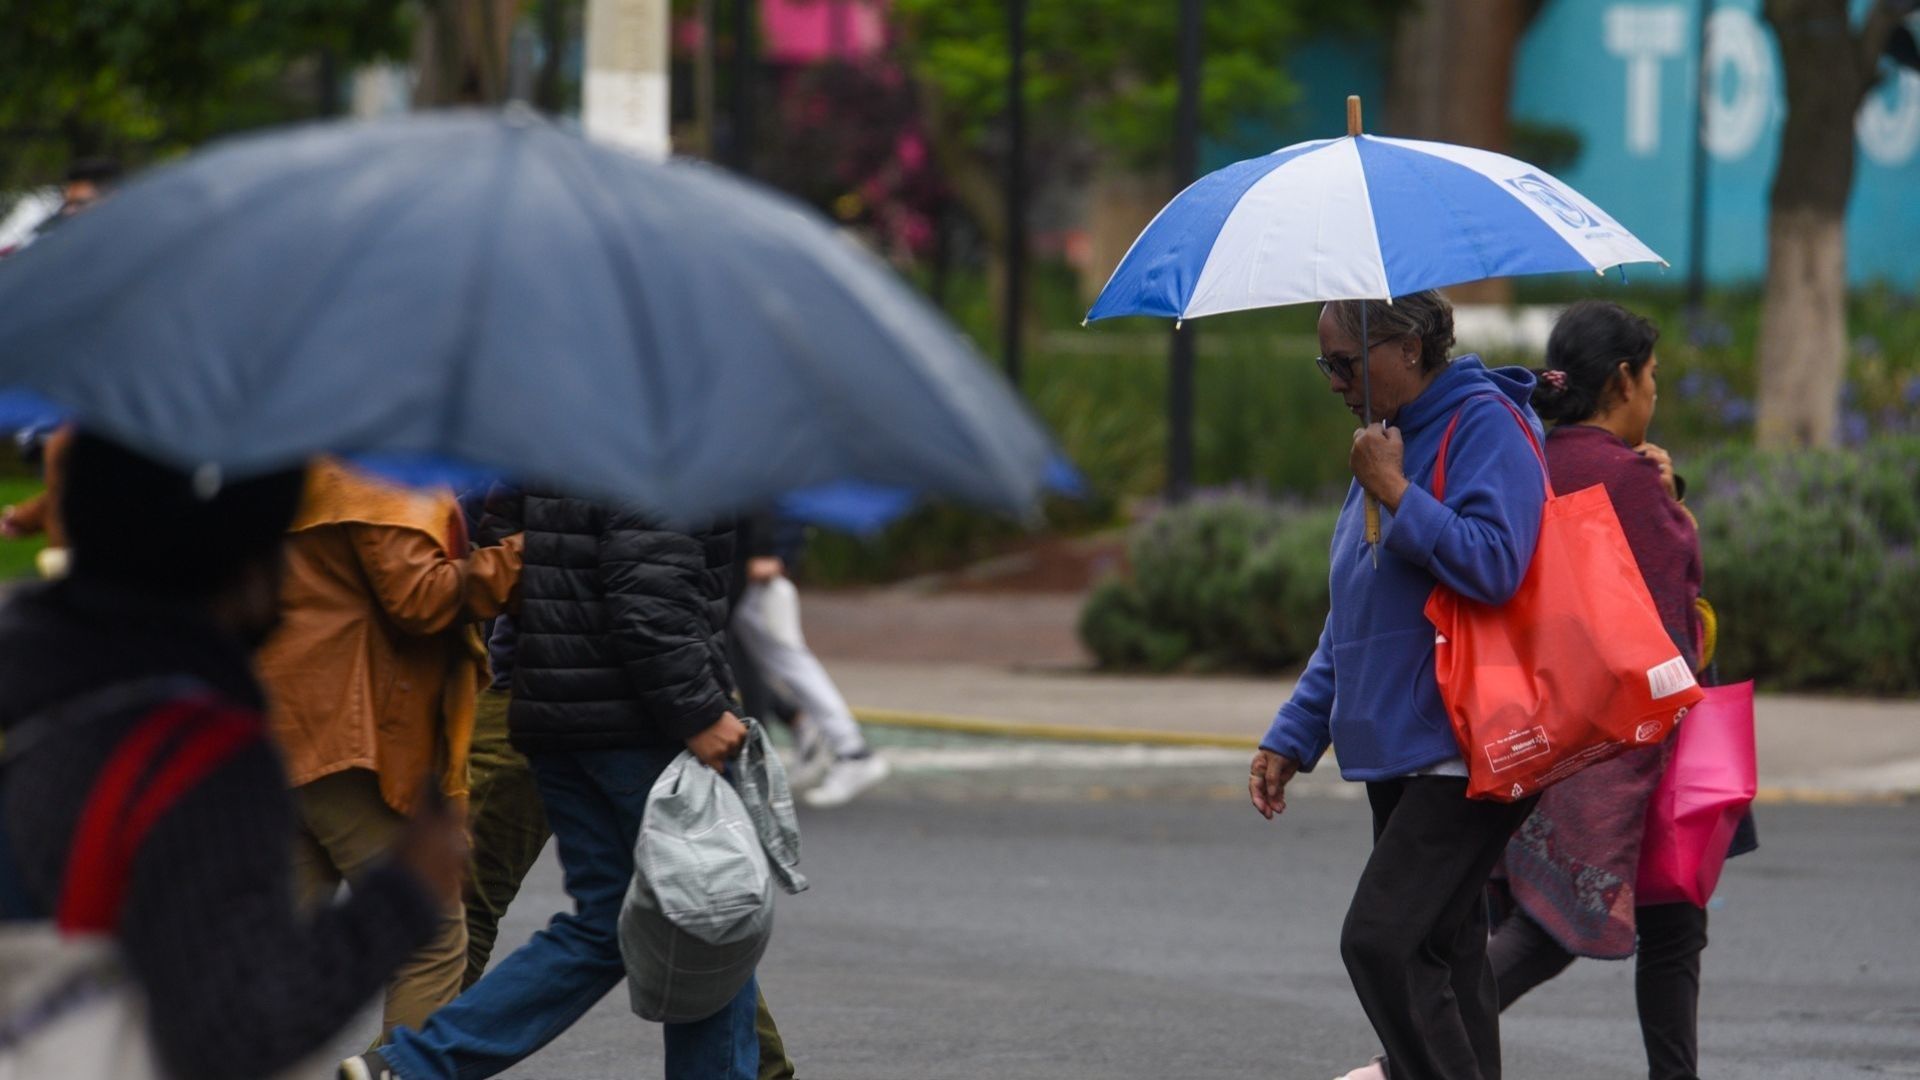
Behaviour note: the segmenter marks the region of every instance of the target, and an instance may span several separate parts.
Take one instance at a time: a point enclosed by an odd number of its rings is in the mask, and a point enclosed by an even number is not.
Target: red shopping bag
[[[1483,605],[1437,585],[1424,610],[1436,629],[1435,674],[1469,772],[1468,797],[1517,802],[1586,767],[1634,748],[1659,743],[1702,695],[1688,664],[1665,630],[1604,486],[1596,486],[1563,497],[1553,494],[1539,442],[1516,408],[1500,398],[1529,437],[1542,468],[1547,495],[1536,552],[1518,591],[1504,606]],[[1457,412],[1443,437],[1434,473],[1433,496],[1444,499],[1447,452],[1459,418]]]
[[[1691,711],[1677,734],[1673,756],[1648,806],[1636,892],[1636,902],[1643,905],[1684,902],[1704,907],[1717,885],[1735,830],[1757,792],[1753,683],[1707,688],[1705,700]]]

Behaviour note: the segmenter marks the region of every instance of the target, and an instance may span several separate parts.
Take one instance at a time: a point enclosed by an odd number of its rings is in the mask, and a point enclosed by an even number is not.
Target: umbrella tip
[[[1346,102],[1347,108],[1348,135],[1355,138],[1363,133],[1362,118],[1362,101],[1360,95],[1349,95]]]
[[[1088,327],[1090,323],[1090,316],[1083,318],[1080,322],[1080,326],[1084,328]]]

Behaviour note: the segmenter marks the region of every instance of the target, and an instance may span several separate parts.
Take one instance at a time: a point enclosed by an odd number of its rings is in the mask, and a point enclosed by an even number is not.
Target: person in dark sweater
[[[556,841],[574,911],[563,913],[417,1030],[402,1027],[378,1050],[341,1063],[345,1080],[475,1078],[493,1075],[523,1060],[563,1032],[626,977],[616,932],[619,909],[634,873],[633,849],[652,783],[683,748],[714,769],[722,769],[744,744],[747,729],[735,713],[724,644],[736,531],[731,524],[692,530],[673,527],[640,513],[558,493],[526,492],[489,504],[505,525],[484,524],[480,536],[520,530],[526,536],[507,728],[513,748],[525,754]],[[760,1056],[755,1026],[757,983],[750,979],[733,1001],[709,1019],[664,1027],[668,1080],[755,1080]]]
[[[404,832],[393,859],[359,879],[348,901],[312,915],[297,914],[292,879],[293,812],[284,771],[264,728],[262,691],[251,670],[251,654],[275,625],[281,541],[301,495],[303,473],[283,473],[218,488],[83,433],[73,441],[61,507],[74,554],[70,579],[23,589],[0,609],[0,726],[11,744],[0,777],[0,872],[9,919],[45,919],[58,902],[71,838],[98,773],[122,736],[168,700],[128,700],[29,739],[24,726],[62,706],[93,699],[105,688],[178,680],[254,725],[241,749],[185,793],[153,825],[135,854],[115,936],[126,968],[146,999],[152,1041],[168,1076],[241,1079],[271,1076],[323,1049],[432,934],[437,911],[457,888],[465,844],[458,819],[443,809],[423,810]]]
[[[1641,905],[1635,891],[1646,810],[1673,750],[1672,741],[1640,749],[1591,767],[1548,789],[1506,851],[1502,876],[1511,907],[1489,943],[1502,1010],[1581,956],[1614,960],[1637,954],[1636,997],[1651,1080],[1697,1080],[1697,1015],[1701,954],[1706,944],[1707,912],[1688,903]],[[1540,416],[1556,422],[1544,445],[1553,488],[1564,493],[1604,484],[1665,629],[1692,665],[1699,666],[1703,632],[1696,607],[1704,576],[1700,545],[1693,518],[1680,502],[1685,490],[1666,451],[1647,440],[1657,397],[1657,330],[1646,320],[1611,302],[1587,301],[1572,305],[1556,323],[1533,401]]]

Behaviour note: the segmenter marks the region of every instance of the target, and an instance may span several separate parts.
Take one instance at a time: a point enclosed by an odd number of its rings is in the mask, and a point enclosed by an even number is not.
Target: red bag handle
[[[117,926],[134,859],[142,840],[163,813],[210,773],[261,736],[260,723],[252,713],[217,706],[207,697],[177,701],[147,714],[117,746],[89,794],[74,834],[56,917],[56,925],[64,933],[109,932]],[[179,740],[155,771],[154,764],[178,736]]]
[[[1546,491],[1546,497],[1550,500],[1555,497],[1544,452],[1534,431],[1510,400],[1499,394],[1479,394],[1470,399],[1489,398],[1497,401],[1505,407],[1522,429],[1541,467]],[[1431,492],[1436,501],[1444,501],[1445,485],[1445,468],[1452,437],[1465,407],[1465,403],[1454,413],[1443,435],[1434,467],[1432,488]]]

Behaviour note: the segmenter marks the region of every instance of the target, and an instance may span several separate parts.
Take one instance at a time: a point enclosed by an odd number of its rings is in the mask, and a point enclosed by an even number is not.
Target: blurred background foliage
[[[1128,571],[1092,594],[1083,630],[1102,663],[1122,667],[1283,670],[1304,658],[1324,605],[1326,516],[1345,488],[1350,421],[1313,367],[1315,310],[1307,307],[1208,318],[1197,325],[1194,506],[1164,514],[1168,325],[1153,319],[1081,324],[1098,272],[1176,186],[1165,170],[1176,95],[1177,5],[1110,0],[1029,0],[1029,109],[1034,207],[1022,391],[1088,480],[1089,496],[1048,505],[1050,536],[1110,536]],[[1712,290],[1694,312],[1677,277],[1650,270],[1599,282],[1590,275],[1512,282],[1509,300],[1548,305],[1604,295],[1650,316],[1662,329],[1662,396],[1653,434],[1692,476],[1707,553],[1709,590],[1728,617],[1727,670],[1760,672],[1777,685],[1913,692],[1920,646],[1914,546],[1920,395],[1920,302],[1892,287],[1851,289],[1839,447],[1775,454],[1752,450],[1761,308],[1759,287]],[[230,131],[350,111],[355,71],[387,61],[410,73],[414,105],[523,96],[565,119],[579,104],[583,0],[0,0],[0,196],[56,181],[72,160],[109,155],[138,168]],[[998,352],[1007,239],[1001,203],[1009,39],[1000,0],[893,0],[881,43],[870,53],[792,61],[763,56],[756,67],[751,168],[764,180],[830,213],[918,283],[990,355]],[[1290,68],[1297,49],[1330,34],[1388,36],[1417,46],[1427,28],[1405,0],[1208,0],[1200,120],[1210,159],[1270,150],[1254,117],[1300,116],[1302,82]],[[816,532],[801,573],[817,584],[870,584],[952,569],[1036,542],[1019,524],[950,507],[927,507],[874,537]],[[674,130],[682,151],[724,157],[734,108],[725,76],[743,44],[728,3],[675,0]],[[1552,171],[1588,152],[1573,129],[1515,116],[1500,135],[1514,152]],[[0,505],[33,492],[31,471],[0,453]],[[0,541],[0,576],[30,568],[34,544]],[[1538,357],[1490,351],[1489,362],[1538,364]],[[1528,3],[1508,33],[1520,34],[1539,5]]]

